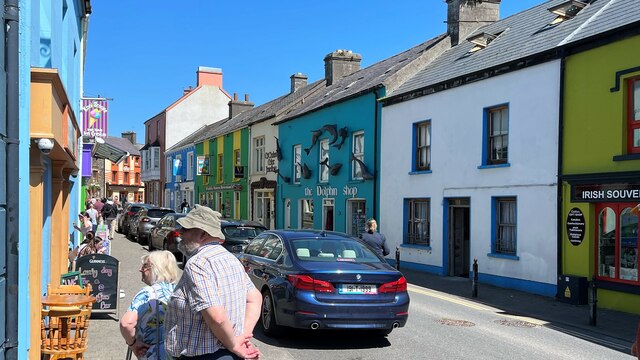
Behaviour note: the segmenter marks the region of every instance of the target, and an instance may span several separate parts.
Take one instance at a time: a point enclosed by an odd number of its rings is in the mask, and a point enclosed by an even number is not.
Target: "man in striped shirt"
[[[167,353],[177,359],[259,359],[260,353],[249,340],[260,315],[262,297],[259,291],[255,288],[238,259],[219,244],[225,239],[220,227],[220,214],[207,207],[196,205],[196,207],[177,222],[182,226],[181,237],[178,247],[189,259],[186,263],[183,274],[170,299],[165,319],[165,346]]]

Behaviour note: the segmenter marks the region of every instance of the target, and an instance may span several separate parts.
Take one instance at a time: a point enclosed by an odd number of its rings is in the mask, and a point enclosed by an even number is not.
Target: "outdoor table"
[[[50,294],[41,298],[42,305],[41,316],[41,350],[42,354],[48,354],[52,360],[71,358],[76,360],[84,358],[83,355],[87,348],[87,343],[86,338],[92,304],[96,301],[95,297],[83,294]]]
[[[41,302],[43,306],[80,306],[87,305],[91,304],[96,301],[96,297],[85,295],[80,295],[72,294],[74,295],[58,294],[50,294],[52,295],[42,296]]]

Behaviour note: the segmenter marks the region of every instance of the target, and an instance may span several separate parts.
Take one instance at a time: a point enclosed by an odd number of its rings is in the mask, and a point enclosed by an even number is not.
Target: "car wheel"
[[[282,327],[276,323],[275,314],[275,307],[273,299],[270,292],[267,290],[265,290],[262,295],[263,295],[262,307],[261,312],[261,324],[265,335],[270,336],[276,336],[282,334]]]
[[[151,236],[149,236],[148,241],[148,247],[149,251],[153,251],[155,249],[153,245],[153,242]]]
[[[146,243],[146,237],[139,233],[138,233],[136,237],[138,244],[143,245]]]

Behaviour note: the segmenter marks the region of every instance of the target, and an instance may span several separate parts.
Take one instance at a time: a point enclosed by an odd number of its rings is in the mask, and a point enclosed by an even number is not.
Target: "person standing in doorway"
[[[186,199],[186,197],[181,204],[180,208],[182,213],[188,213],[190,206]]]
[[[380,255],[385,256],[390,253],[389,249],[386,243],[386,237],[377,231],[377,223],[375,219],[369,219],[366,224],[367,230],[366,232],[361,234],[361,239],[363,240]]]
[[[259,359],[260,353],[249,340],[253,335],[252,331],[260,316],[262,297],[251,281],[238,259],[218,244],[225,238],[221,231],[220,220],[221,214],[207,207],[198,205],[185,216],[176,221],[183,227],[180,231],[182,239],[177,248],[188,258],[183,274],[170,298],[165,319],[165,349],[169,355],[181,360],[194,359]]]

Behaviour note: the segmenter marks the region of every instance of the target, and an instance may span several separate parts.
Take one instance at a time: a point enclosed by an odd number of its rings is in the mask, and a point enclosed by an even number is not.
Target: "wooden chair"
[[[89,320],[91,313],[91,306],[78,306],[76,307],[53,307],[41,310],[41,350],[42,354],[49,355],[49,359],[53,360],[70,358],[75,360],[84,359],[84,353],[87,349],[87,339]]]
[[[78,285],[59,285],[56,287],[52,287],[51,284],[48,284],[47,289],[47,294],[52,295],[50,294],[77,295],[90,295],[91,289],[91,284],[86,284],[83,288]]]

